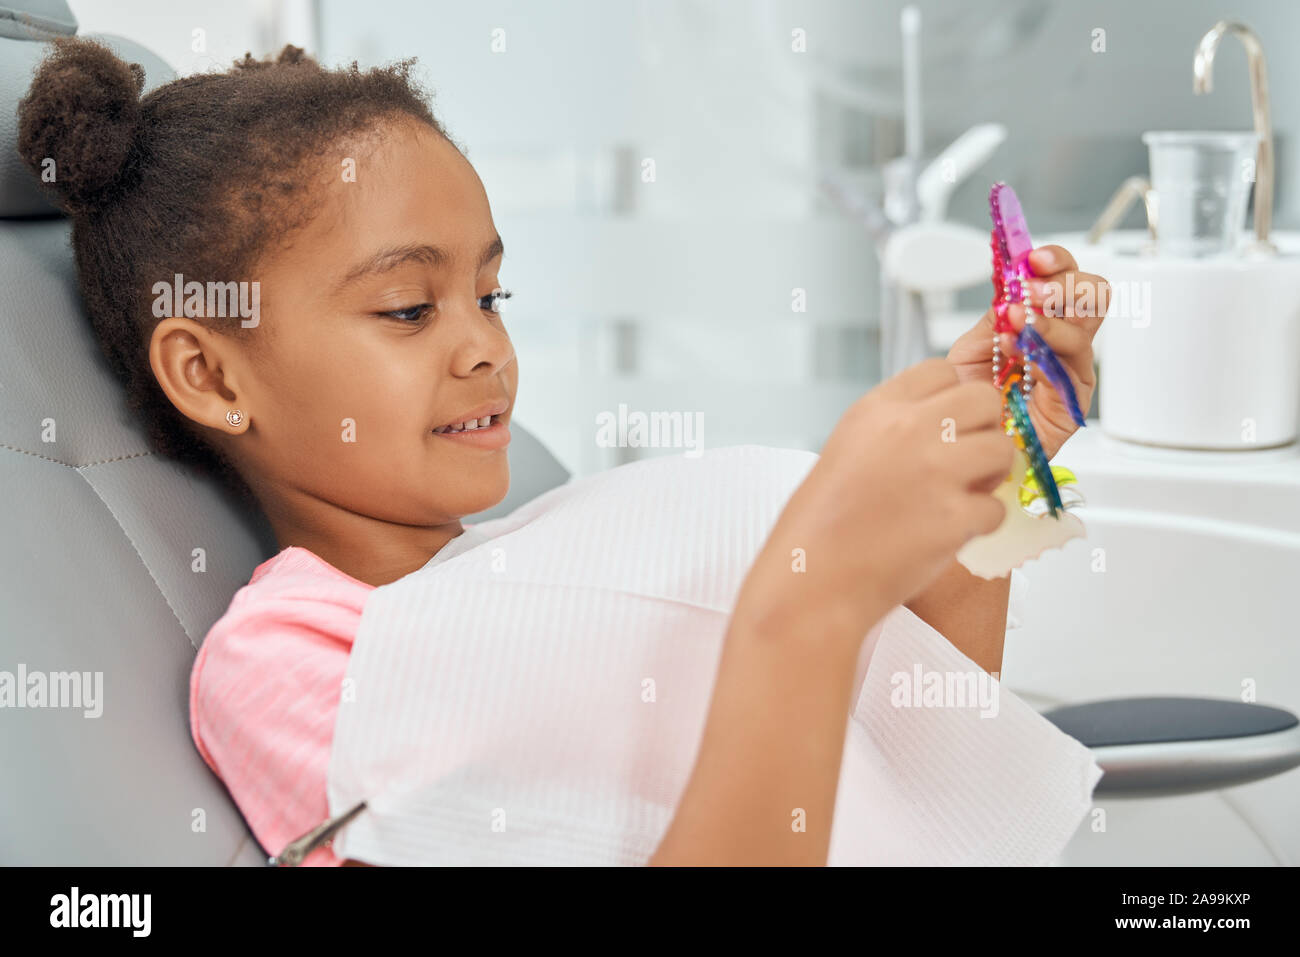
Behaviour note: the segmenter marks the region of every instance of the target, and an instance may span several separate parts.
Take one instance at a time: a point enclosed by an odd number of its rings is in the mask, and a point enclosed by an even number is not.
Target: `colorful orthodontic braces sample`
[[[1026,282],[1033,274],[1028,262],[1033,245],[1018,197],[1008,185],[998,182],[992,187],[989,200],[993,225],[992,234],[994,307],[993,380],[1004,396],[1007,429],[1028,458],[1028,471],[1020,499],[1026,505],[1041,497],[1045,499],[1049,513],[1056,518],[1064,508],[1059,486],[1075,479],[1066,469],[1051,467],[1029,416],[1029,402],[1034,384],[1031,365],[1057,390],[1077,426],[1085,426],[1085,419],[1069,376],[1033,324],[1035,315],[1027,296]],[[1019,304],[1025,308],[1025,326],[1018,336],[1008,317],[1010,305]],[[1005,356],[999,343],[1002,333],[1015,337],[1016,353]]]
[[[1003,427],[1014,437],[1017,448],[1010,474],[992,494],[1005,505],[1005,518],[995,531],[970,539],[957,554],[957,560],[973,574],[988,579],[1003,577],[1047,549],[1062,547],[1071,539],[1086,535],[1082,522],[1065,509],[1082,501],[1073,485],[1076,477],[1067,469],[1050,465],[1030,418],[1029,399],[1034,385],[1031,364],[1059,391],[1075,422],[1082,426],[1083,418],[1071,381],[1055,355],[1033,325],[1034,313],[1026,295],[1026,282],[1032,274],[1028,262],[1032,244],[1018,200],[1010,188],[999,182],[991,191],[994,302],[993,378],[1004,399]],[[1027,323],[1017,336],[1008,315],[1011,304],[1024,305]],[[1004,333],[1014,338],[1015,350],[1010,356],[1003,353],[999,339]],[[1061,487],[1069,487],[1071,501],[1063,501]]]

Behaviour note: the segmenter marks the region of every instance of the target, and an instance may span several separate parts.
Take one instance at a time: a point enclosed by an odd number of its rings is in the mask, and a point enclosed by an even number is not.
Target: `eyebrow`
[[[413,243],[380,251],[353,267],[335,287],[335,293],[364,278],[390,271],[408,263],[414,262],[438,268],[443,268],[454,263],[457,257],[445,247],[428,244]],[[477,266],[479,270],[495,258],[504,254],[504,243],[498,234],[482,251]]]

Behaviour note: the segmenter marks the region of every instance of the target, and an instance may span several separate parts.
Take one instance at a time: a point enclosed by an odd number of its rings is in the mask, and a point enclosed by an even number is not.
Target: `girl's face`
[[[250,420],[247,431],[227,438],[278,530],[323,537],[331,525],[344,538],[349,525],[368,524],[460,528],[458,519],[499,503],[508,490],[507,442],[517,383],[516,352],[495,308],[503,251],[483,186],[472,167],[455,147],[421,122],[393,119],[372,137],[319,158],[326,179],[312,201],[321,203],[319,216],[264,258],[259,271],[262,323],[244,343],[246,365],[236,365],[238,402]],[[489,432],[477,437],[441,435],[434,430],[460,423],[487,408],[498,412]]]

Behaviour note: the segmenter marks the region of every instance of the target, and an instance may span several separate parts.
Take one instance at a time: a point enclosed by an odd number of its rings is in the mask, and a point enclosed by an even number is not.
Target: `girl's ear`
[[[248,428],[251,409],[241,403],[236,381],[239,362],[237,348],[230,338],[214,334],[193,319],[186,317],[166,317],[159,322],[152,333],[148,351],[151,368],[161,389],[178,411],[196,423],[228,433],[240,433]]]

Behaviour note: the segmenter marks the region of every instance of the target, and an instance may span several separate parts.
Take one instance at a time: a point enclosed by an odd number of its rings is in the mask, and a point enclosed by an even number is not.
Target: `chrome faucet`
[[[1149,180],[1140,176],[1132,176],[1127,179],[1116,192],[1091,228],[1085,240],[1090,245],[1098,244],[1104,234],[1119,224],[1138,198],[1142,198],[1146,211],[1149,236],[1154,243],[1158,238],[1158,207]]]
[[[1243,23],[1222,20],[1203,36],[1197,48],[1194,64],[1194,94],[1208,94],[1212,88],[1213,62],[1220,41],[1226,33],[1233,33],[1241,39],[1247,54],[1250,73],[1254,127],[1259,139],[1255,176],[1255,229],[1257,246],[1269,250],[1275,249],[1270,240],[1274,185],[1274,154],[1266,62],[1259,37]]]

